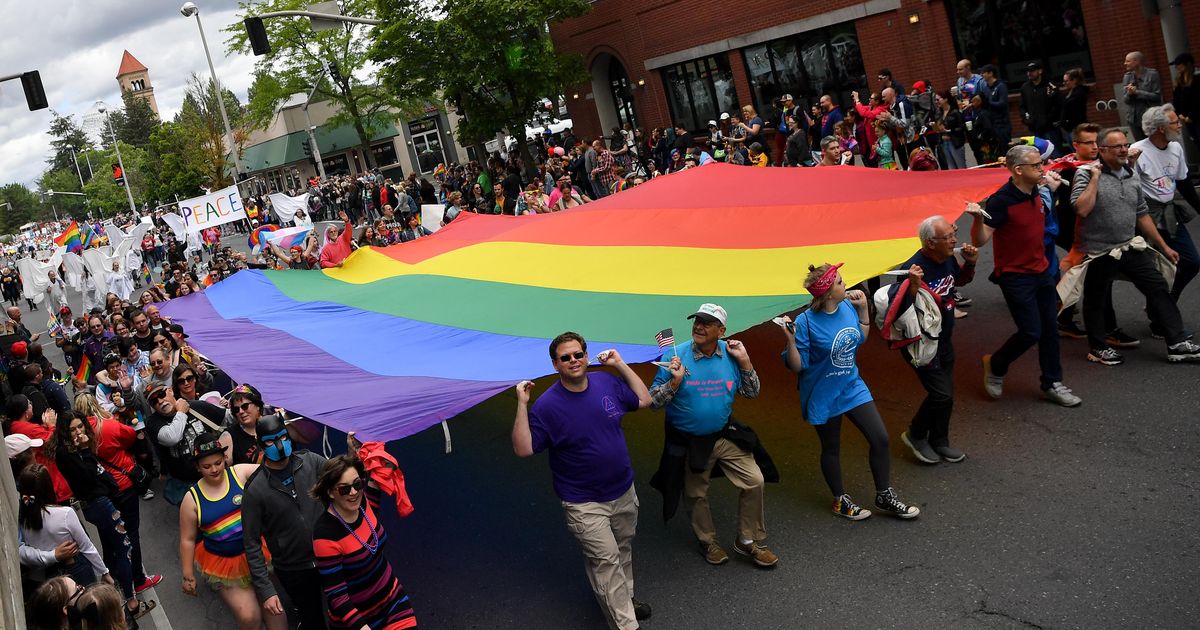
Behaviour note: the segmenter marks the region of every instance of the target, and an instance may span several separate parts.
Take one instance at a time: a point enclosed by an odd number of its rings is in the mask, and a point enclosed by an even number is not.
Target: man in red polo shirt
[[[1027,145],[1017,145],[1007,152],[1006,163],[1011,175],[1010,180],[988,198],[985,209],[971,203],[966,211],[972,215],[972,241],[978,248],[994,238],[994,270],[990,279],[999,285],[1017,329],[996,352],[983,357],[985,390],[993,399],[1001,396],[1005,377],[1011,364],[1032,346],[1037,344],[1041,374],[1041,388],[1046,398],[1065,407],[1078,406],[1083,401],[1064,385],[1056,321],[1057,307],[1054,273],[1046,254],[1046,234],[1047,218],[1053,211],[1039,190],[1039,184],[1043,177],[1043,162],[1037,149]]]

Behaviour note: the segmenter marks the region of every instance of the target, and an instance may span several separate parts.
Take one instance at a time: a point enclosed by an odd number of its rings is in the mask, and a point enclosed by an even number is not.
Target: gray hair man
[[[988,198],[985,210],[976,204],[969,204],[966,211],[972,215],[972,243],[979,248],[994,238],[994,271],[991,277],[1000,287],[1017,330],[993,353],[983,357],[985,391],[994,398],[1002,396],[1004,379],[1011,364],[1034,345],[1038,346],[1041,388],[1046,398],[1065,407],[1076,407],[1083,401],[1062,383],[1063,377],[1056,320],[1058,308],[1055,274],[1049,255],[1054,249],[1046,246],[1046,218],[1052,216],[1053,195],[1041,186],[1044,180],[1050,188],[1057,188],[1060,180],[1055,176],[1045,176],[1042,159],[1037,149],[1027,145],[1015,145],[1006,154],[1006,164],[1011,174],[1010,180]]]
[[[1143,53],[1135,51],[1127,54],[1124,61],[1125,73],[1122,80],[1125,93],[1123,98],[1128,107],[1125,121],[1132,131],[1135,140],[1143,140],[1147,135],[1142,126],[1142,118],[1147,109],[1162,103],[1162,92],[1160,76],[1157,70],[1143,66],[1144,57]]]
[[[908,348],[903,346],[900,351],[907,364],[913,368],[927,395],[912,418],[909,429],[900,436],[919,461],[933,465],[942,461],[954,463],[962,461],[966,455],[961,451],[949,445],[949,427],[954,401],[953,375],[955,356],[952,341],[956,306],[955,287],[972,282],[979,250],[969,242],[962,247],[962,264],[955,255],[958,227],[938,214],[924,220],[917,229],[922,248],[899,267],[908,270],[909,283],[906,291],[901,293],[898,286],[889,291],[889,301],[897,308],[889,308],[888,312],[904,312],[913,304],[922,285],[937,298],[941,309],[941,330],[938,335],[936,355],[926,364],[917,367]]]
[[[1131,153],[1141,151],[1136,161],[1136,171],[1148,207],[1149,215],[1164,242],[1179,254],[1175,278],[1170,295],[1177,302],[1185,287],[1200,271],[1200,256],[1185,223],[1196,217],[1200,204],[1200,196],[1189,182],[1187,162],[1181,142],[1181,122],[1172,104],[1148,108],[1142,116],[1142,127],[1147,137],[1131,145]],[[1152,334],[1163,337],[1163,328],[1155,322],[1152,326]],[[1174,201],[1176,191],[1189,203],[1183,204]]]
[[[1200,360],[1200,347],[1187,339],[1179,309],[1171,298],[1166,281],[1156,265],[1154,256],[1142,240],[1135,237],[1139,234],[1172,262],[1179,262],[1180,255],[1165,243],[1151,217],[1141,184],[1133,169],[1129,139],[1121,129],[1110,128],[1100,134],[1100,162],[1079,166],[1072,183],[1071,201],[1075,206],[1079,222],[1078,239],[1080,247],[1088,256],[1083,291],[1083,315],[1090,348],[1088,360],[1105,365],[1119,365],[1124,357],[1106,345],[1104,308],[1112,282],[1119,273],[1127,277],[1146,298],[1150,319],[1162,327],[1168,346],[1167,359],[1171,362]]]

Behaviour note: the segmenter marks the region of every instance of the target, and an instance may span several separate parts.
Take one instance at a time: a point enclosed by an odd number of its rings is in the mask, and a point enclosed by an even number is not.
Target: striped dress
[[[417,622],[407,594],[394,574],[385,554],[386,534],[369,502],[364,502],[364,509],[356,520],[345,524],[336,516],[327,511],[323,512],[315,524],[313,537],[314,553],[326,599],[330,628],[358,630],[367,625],[373,630],[417,628]]]

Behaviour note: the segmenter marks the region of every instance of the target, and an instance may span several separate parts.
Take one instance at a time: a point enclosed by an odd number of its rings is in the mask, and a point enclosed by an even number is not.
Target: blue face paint
[[[292,445],[286,429],[278,433],[267,436],[262,436],[261,440],[264,444],[263,454],[269,461],[278,462],[288,458],[292,453]]]

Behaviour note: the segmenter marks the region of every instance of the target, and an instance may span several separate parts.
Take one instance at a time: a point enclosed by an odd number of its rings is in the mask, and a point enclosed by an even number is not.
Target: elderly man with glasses
[[[1026,144],[1011,147],[1006,156],[1006,163],[1011,175],[1010,180],[988,198],[985,209],[970,203],[966,209],[973,219],[971,234],[973,243],[977,248],[994,239],[994,270],[990,279],[999,284],[1012,318],[1017,329],[998,350],[983,357],[985,391],[994,399],[1001,398],[1005,378],[1012,363],[1033,346],[1038,345],[1041,390],[1046,398],[1065,407],[1076,407],[1083,401],[1064,385],[1057,328],[1058,298],[1056,290],[1053,235],[1058,234],[1050,191],[1041,187],[1042,181],[1057,189],[1058,177],[1044,177],[1042,157],[1037,149]]]
[[[1130,162],[1141,153],[1136,149],[1131,151],[1127,135],[1120,129],[1112,128],[1100,133],[1100,162],[1081,166],[1074,177],[1071,198],[1080,224],[1078,238],[1082,250],[1088,255],[1083,283],[1083,314],[1090,347],[1088,360],[1106,365],[1119,365],[1125,359],[1106,344],[1104,309],[1113,280],[1119,273],[1130,279],[1147,300],[1147,310],[1152,321],[1162,327],[1167,344],[1167,358],[1169,362],[1200,361],[1200,347],[1187,339],[1179,310],[1171,296],[1168,285],[1147,242],[1173,263],[1179,262],[1180,255],[1167,245],[1152,219],[1139,179]]]
[[[954,401],[953,375],[955,355],[952,343],[956,306],[956,287],[972,282],[979,250],[971,244],[965,244],[961,250],[963,261],[961,265],[955,255],[958,228],[943,217],[934,215],[924,220],[917,229],[922,248],[899,268],[908,270],[909,285],[902,295],[897,285],[889,290],[890,307],[886,319],[893,319],[893,313],[903,313],[914,304],[922,284],[935,297],[940,308],[941,327],[937,337],[937,352],[929,362],[918,366],[909,347],[902,347],[900,351],[907,364],[913,368],[927,395],[914,415],[909,429],[900,436],[920,462],[935,464],[943,461],[953,463],[961,462],[966,456],[962,451],[950,446],[949,427]]]

